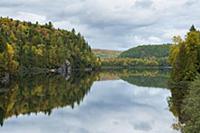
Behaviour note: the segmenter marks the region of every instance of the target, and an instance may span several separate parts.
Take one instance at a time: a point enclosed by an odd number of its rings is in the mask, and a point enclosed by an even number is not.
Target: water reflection
[[[170,97],[168,102],[170,110],[173,114],[178,120],[177,122],[173,124],[173,128],[177,130],[182,130],[180,131],[184,132],[182,131],[183,127],[184,124],[187,119],[187,118],[183,111],[184,105],[185,105],[184,100],[188,94],[188,87],[189,83],[187,82],[181,82],[177,83],[174,83],[169,85],[171,92],[172,96]],[[195,110],[197,109],[193,109],[191,110]],[[187,128],[187,125],[186,126]]]
[[[142,69],[132,70],[124,69],[126,70],[111,71],[113,70],[107,71],[102,71],[100,74],[100,79],[103,80],[114,80],[121,79],[128,82],[129,83],[134,85],[146,87],[163,88],[168,88],[168,82],[170,75],[170,71],[166,69],[166,70],[148,69]]]
[[[64,77],[57,75],[44,75],[32,76],[20,77],[12,81],[9,86],[4,87],[0,89],[5,91],[0,93],[0,122],[3,126],[3,121],[8,118],[14,115],[17,116],[21,114],[26,114],[42,112],[46,114],[50,115],[53,108],[69,106],[73,108],[75,104],[80,104],[84,97],[90,89],[93,82],[97,79],[93,74],[79,73],[74,73],[74,75],[70,77],[67,81]]]
[[[75,73],[67,80],[59,75],[43,75],[32,77],[21,78],[12,82],[9,86],[5,87],[0,95],[1,119],[4,124],[0,131],[2,133],[24,132],[35,133],[53,133],[57,132],[62,133],[70,132],[81,133],[108,133],[112,132],[119,133],[123,132],[128,133],[136,132],[137,133],[157,133],[161,132],[166,133],[174,133],[178,132],[171,127],[174,122],[174,118],[171,112],[169,112],[167,99],[171,94],[168,89],[161,89],[166,87],[166,83],[168,79],[168,72],[164,71],[150,70],[124,70],[122,71],[106,71],[95,73],[89,73],[85,74]],[[11,117],[16,115],[18,118]],[[32,113],[38,113],[36,115]],[[49,114],[49,116],[44,114]]]

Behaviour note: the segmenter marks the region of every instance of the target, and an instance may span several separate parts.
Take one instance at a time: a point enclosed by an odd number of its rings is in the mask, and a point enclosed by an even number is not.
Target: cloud
[[[197,27],[200,26],[199,14],[200,10],[200,1],[196,0],[148,0],[78,0],[59,0],[55,1],[49,0],[17,0],[13,1],[9,0],[0,0],[0,15],[5,16],[10,16],[15,18],[34,22],[37,20],[42,23],[52,21],[56,27],[58,27],[70,30],[74,27],[77,31],[82,33],[93,48],[125,49],[142,44],[161,43],[171,42],[172,35],[175,35],[180,33],[185,34],[182,31],[186,31],[194,23]]]
[[[47,22],[47,21],[45,16],[41,16],[36,14],[24,12],[19,12],[14,16],[12,17],[19,20],[34,22],[35,23],[37,21],[42,24],[45,24],[43,23]]]

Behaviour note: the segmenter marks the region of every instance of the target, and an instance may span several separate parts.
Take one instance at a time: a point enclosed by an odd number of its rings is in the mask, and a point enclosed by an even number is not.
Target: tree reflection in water
[[[2,86],[0,90],[0,121],[2,125],[5,120],[13,116],[17,116],[21,114],[29,114],[33,113],[38,114],[36,113],[43,112],[49,116],[54,108],[60,108],[69,106],[73,109],[75,105],[79,105],[89,91],[94,81],[105,80],[116,80],[120,79],[126,81],[131,84],[138,86],[146,87],[163,88],[167,88],[167,84],[169,77],[169,71],[165,70],[144,70],[116,70],[112,71],[90,72],[75,72],[70,75],[70,77],[66,78],[59,75],[49,75],[27,76],[19,76],[19,78],[12,80],[8,86]]]
[[[16,79],[11,81],[9,85],[5,86],[1,86],[0,91],[1,89],[0,96],[0,122],[2,126],[4,121],[4,120],[14,115],[17,116],[21,114],[29,114],[33,113],[38,114],[36,113],[42,112],[49,115],[51,114],[52,109],[62,107],[69,106],[74,109],[75,104],[80,104],[84,97],[90,89],[93,83],[97,78],[96,74],[92,73],[82,73],[76,72],[71,75],[69,79],[67,80],[63,77],[59,75],[48,75],[26,76],[20,76]]]

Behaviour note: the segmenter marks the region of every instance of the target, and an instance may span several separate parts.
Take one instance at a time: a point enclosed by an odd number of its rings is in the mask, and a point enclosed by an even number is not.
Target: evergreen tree
[[[196,31],[196,29],[194,25],[192,25],[190,29],[191,33],[193,31]]]

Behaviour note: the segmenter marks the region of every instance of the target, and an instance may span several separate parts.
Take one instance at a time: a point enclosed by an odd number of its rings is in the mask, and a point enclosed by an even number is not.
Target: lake
[[[58,75],[19,76],[19,78],[12,81],[7,85],[1,86],[0,97],[0,120],[1,124],[0,131],[2,133],[123,133],[176,133],[180,132],[173,128],[174,123],[177,123],[177,119],[169,109],[168,99],[171,97],[171,91],[168,89],[167,84],[169,77],[169,71],[165,70],[130,70],[110,71],[106,71],[91,73],[79,73],[77,72],[73,73],[67,77],[63,77]]]

